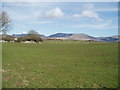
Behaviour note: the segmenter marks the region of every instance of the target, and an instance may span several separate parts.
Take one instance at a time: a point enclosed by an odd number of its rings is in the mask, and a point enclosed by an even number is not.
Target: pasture
[[[43,41],[45,42],[39,44],[29,43],[2,43],[2,57],[2,63],[3,71],[2,69],[3,75],[2,80],[3,88],[55,88],[114,88],[118,87],[118,44],[116,43],[91,42],[70,41]]]

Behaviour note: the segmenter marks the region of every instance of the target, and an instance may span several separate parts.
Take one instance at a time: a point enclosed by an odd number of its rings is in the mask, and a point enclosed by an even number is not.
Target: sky
[[[40,33],[41,34],[48,36],[49,35],[57,33],[82,33],[97,37],[108,36],[118,35],[118,3],[116,2],[58,2],[33,2],[3,2],[2,4],[3,8],[1,9],[6,10],[9,16],[12,21],[11,23],[12,27],[8,34],[22,34],[26,33],[30,30],[34,30]]]

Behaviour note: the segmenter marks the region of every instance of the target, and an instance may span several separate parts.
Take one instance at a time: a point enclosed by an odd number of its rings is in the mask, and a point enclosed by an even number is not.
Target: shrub
[[[33,34],[29,34],[23,37],[18,38],[17,42],[18,41],[19,42],[24,41],[22,42],[27,41],[31,41],[38,42],[42,42],[42,37],[41,39],[40,35]]]
[[[15,37],[8,35],[6,35],[2,37],[2,40],[9,41],[7,42],[14,41]]]

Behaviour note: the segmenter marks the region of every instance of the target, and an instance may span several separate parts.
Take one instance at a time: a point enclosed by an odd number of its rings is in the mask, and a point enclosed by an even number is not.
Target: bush
[[[7,42],[14,41],[15,37],[8,35],[6,35],[2,37],[2,40],[9,41]]]
[[[41,39],[40,35],[33,34],[29,34],[26,36],[18,38],[17,42],[18,41],[19,42],[24,41],[22,42],[27,41],[31,41],[38,42],[42,42],[42,37]]]

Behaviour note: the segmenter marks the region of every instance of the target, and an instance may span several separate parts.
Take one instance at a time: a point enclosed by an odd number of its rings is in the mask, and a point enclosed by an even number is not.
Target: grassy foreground
[[[27,87],[28,88],[114,88],[118,87],[118,44],[116,43],[103,43],[93,42],[87,43],[89,42],[68,41],[67,42],[63,41],[46,41],[40,44],[33,44],[13,43],[3,43],[3,71],[3,88],[19,88],[17,87],[23,88]]]

